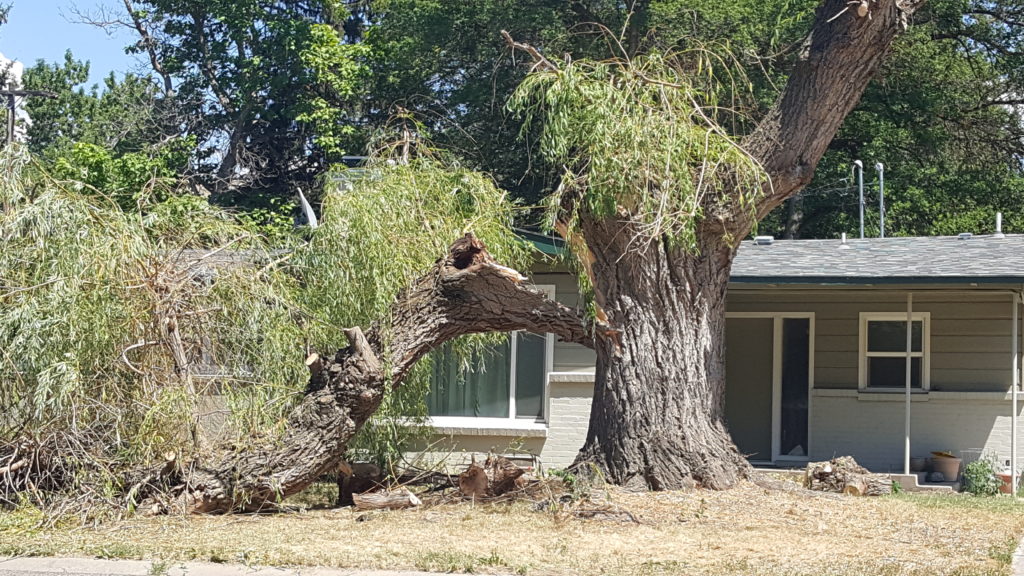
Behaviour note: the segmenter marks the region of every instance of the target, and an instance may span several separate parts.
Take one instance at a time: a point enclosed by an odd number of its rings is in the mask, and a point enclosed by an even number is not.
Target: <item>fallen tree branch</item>
[[[391,492],[385,491],[360,494],[354,494],[353,497],[356,509],[361,510],[389,509],[394,510],[420,506],[423,503],[413,494],[406,489],[402,489],[397,491]]]
[[[8,466],[0,467],[0,475],[6,475],[10,473],[15,472],[29,465],[29,460],[25,459],[21,459]]]
[[[400,385],[417,361],[433,349],[454,338],[470,334],[523,330],[539,334],[553,333],[565,341],[593,347],[593,332],[589,323],[579,311],[554,302],[530,285],[520,273],[496,262],[477,238],[469,234],[452,244],[447,255],[397,297],[389,317],[365,333],[357,327],[345,331],[350,344],[334,354],[322,354],[306,359],[312,377],[306,394],[289,415],[282,438],[265,446],[233,450],[214,460],[196,464],[178,486],[171,488],[178,495],[175,505],[191,513],[226,512],[232,510],[260,510],[302,490],[324,474],[338,470],[349,441],[378,408],[388,385]]]

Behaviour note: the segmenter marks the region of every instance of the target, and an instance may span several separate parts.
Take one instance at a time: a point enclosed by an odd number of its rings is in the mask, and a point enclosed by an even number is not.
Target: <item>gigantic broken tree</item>
[[[541,93],[539,116],[576,132],[562,138],[545,124],[547,155],[568,167],[555,210],[555,224],[580,258],[594,292],[594,330],[578,312],[549,301],[525,284],[519,273],[495,263],[475,238],[467,237],[397,299],[389,318],[365,335],[358,328],[348,331],[349,346],[332,357],[311,359],[311,389],[291,415],[283,439],[269,447],[232,453],[188,472],[176,488],[181,503],[195,513],[255,508],[295,493],[338,465],[348,442],[378,407],[387,386],[400,384],[416,360],[440,344],[463,334],[516,330],[556,334],[564,340],[594,346],[598,354],[595,393],[588,438],[578,460],[594,463],[613,482],[666,490],[697,483],[721,490],[748,474],[749,466],[732,442],[723,420],[725,292],[737,244],[765,214],[805,186],[843,119],[852,110],[891,43],[921,2],[908,0],[871,0],[849,5],[845,0],[828,0],[819,7],[812,32],[778,102],[751,133],[736,143],[707,117],[691,84],[643,65],[591,65],[580,77],[574,63],[555,65],[529,46],[513,44],[532,53],[536,61],[524,98]],[[604,87],[571,102],[543,98],[546,90],[566,79],[590,82],[596,77]],[[616,132],[618,124],[637,128],[633,133]],[[622,162],[621,149],[634,154],[633,161]],[[612,122],[587,124],[603,114]],[[694,163],[672,162],[681,153]],[[606,179],[617,186],[602,190]],[[547,105],[576,108],[543,109]]]
[[[697,102],[700,90],[683,77],[648,72],[636,58],[631,65],[595,65],[583,78],[578,61],[557,65],[531,47],[512,43],[533,56],[532,97],[518,107],[543,120],[541,146],[551,161],[567,167],[555,225],[574,248],[592,285],[598,315],[617,331],[615,338],[598,338],[595,392],[588,435],[577,461],[595,463],[612,482],[661,489],[679,488],[696,482],[715,489],[727,488],[748,474],[749,466],[732,441],[723,419],[725,294],[738,242],[750,233],[756,222],[811,181],[816,166],[847,114],[854,108],[892,42],[924,0],[827,0],[817,9],[813,26],[780,98],[750,134],[735,142],[711,121]],[[755,183],[747,162],[756,164],[764,178]],[[658,129],[666,114],[676,114],[676,123]],[[620,101],[603,109],[604,100],[623,96]]]

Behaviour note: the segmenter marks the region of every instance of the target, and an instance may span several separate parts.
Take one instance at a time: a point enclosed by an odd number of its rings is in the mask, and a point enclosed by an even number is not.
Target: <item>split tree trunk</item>
[[[664,238],[642,238],[640,227],[625,207],[615,218],[600,220],[583,212],[580,217],[585,244],[592,254],[595,295],[612,328],[621,332],[618,341],[600,340],[596,348],[598,357],[594,400],[587,439],[576,464],[593,463],[614,483],[644,485],[655,490],[685,488],[697,483],[715,489],[728,488],[749,473],[749,465],[732,442],[723,422],[725,294],[737,241],[747,236],[756,222],[811,181],[815,168],[844,119],[855,106],[891,44],[923,0],[865,0],[863,7],[841,0],[825,0],[817,10],[815,23],[780,99],[741,145],[763,167],[771,181],[752,210],[739,201],[738,189],[706,195],[694,251],[674,247]]]
[[[549,300],[544,294],[533,289],[518,272],[495,263],[481,242],[470,234],[452,245],[449,254],[396,299],[389,321],[365,334],[357,328],[346,331],[350,344],[327,359],[312,359],[310,389],[289,417],[284,436],[278,441],[261,448],[233,452],[189,471],[174,490],[179,495],[177,504],[190,512],[225,512],[233,510],[257,510],[302,490],[322,475],[337,470],[349,441],[379,407],[386,386],[400,384],[418,359],[444,342],[466,334],[520,330],[538,333],[552,332],[567,341],[593,346],[587,323],[578,312]]]

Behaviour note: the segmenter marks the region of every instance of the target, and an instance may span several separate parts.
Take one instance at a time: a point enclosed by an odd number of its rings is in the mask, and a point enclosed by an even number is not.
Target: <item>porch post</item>
[[[912,292],[908,292],[907,297],[907,318],[906,341],[905,382],[905,432],[904,455],[904,475],[910,475],[910,444],[911,424],[910,420],[911,412],[912,354],[912,327],[913,323],[912,316],[913,311],[912,298]]]
[[[1018,393],[1020,381],[1020,368],[1018,335],[1019,323],[1018,314],[1019,302],[1019,296],[1015,291],[1012,295],[1012,324],[1011,338],[1012,346],[1012,387],[1011,391],[1012,405],[1011,423],[1010,456],[1011,491],[1016,499],[1018,483],[1017,468]]]

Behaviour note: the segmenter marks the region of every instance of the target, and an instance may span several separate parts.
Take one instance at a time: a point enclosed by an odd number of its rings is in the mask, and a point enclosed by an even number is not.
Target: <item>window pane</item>
[[[544,390],[546,338],[525,332],[518,332],[517,337],[516,386],[516,417],[539,420],[543,420],[543,394]]]
[[[810,341],[810,320],[802,318],[784,318],[783,322],[782,347],[782,369],[780,419],[780,455],[806,456],[808,447],[808,400]]]
[[[906,321],[875,321],[868,321],[868,352],[898,352],[906,350]],[[922,351],[922,339],[923,321],[913,321],[912,336],[912,351],[918,352]]]
[[[435,351],[433,371],[430,390],[427,397],[428,413],[433,416],[509,417],[510,382],[510,345],[507,341],[496,347],[489,353],[473,356],[467,371],[459,366],[459,358],[453,352],[451,346],[445,345]]]
[[[905,382],[906,358],[896,357],[867,357],[868,386],[879,388],[905,388]],[[911,382],[912,388],[921,388],[922,358],[914,356],[911,360]]]

